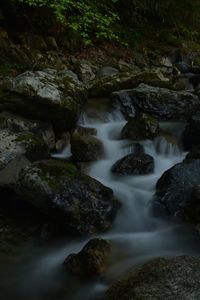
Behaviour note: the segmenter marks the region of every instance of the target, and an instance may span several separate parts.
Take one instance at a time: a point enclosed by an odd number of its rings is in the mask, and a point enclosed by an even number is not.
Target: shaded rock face
[[[26,167],[20,172],[18,186],[16,189],[16,193],[22,197],[23,199],[39,209],[39,210],[53,219],[59,224],[70,234],[77,234],[82,235],[89,234],[93,234],[100,231],[105,231],[110,228],[120,203],[114,198],[112,190],[106,187],[97,181],[79,172],[74,165],[63,161],[51,160],[34,163],[34,164]]]
[[[200,160],[200,147],[193,147],[193,149],[187,154],[185,160],[183,161],[188,162],[192,162],[192,161],[197,159]]]
[[[73,160],[77,162],[88,162],[97,160],[103,157],[104,155],[104,147],[101,141],[95,137],[87,135],[74,134],[72,137],[71,142],[71,149],[73,157]]]
[[[106,66],[101,68],[96,72],[95,76],[96,74],[96,77],[109,76],[113,76],[119,74],[119,71],[115,68],[110,66]]]
[[[200,299],[200,286],[199,282],[200,270],[200,262],[199,258],[185,256],[180,257],[170,258],[158,258],[153,260],[134,270],[111,287],[108,291],[105,298],[107,300],[161,300],[166,299],[171,300],[178,299],[176,300]]]
[[[84,135],[96,135],[97,133],[97,129],[95,128],[87,127],[77,126],[75,130],[75,134]]]
[[[158,181],[156,187],[156,193],[155,197],[153,201],[153,205],[154,211],[156,215],[164,215],[170,217],[177,217],[184,218],[184,210],[187,205],[190,205],[193,191],[193,188],[200,184],[200,160],[194,160],[188,163],[185,162],[177,164],[165,172]],[[195,206],[192,208],[195,210]]]
[[[112,167],[110,172],[120,175],[142,175],[152,173],[154,169],[154,161],[152,156],[145,154],[134,155],[136,154],[129,154],[116,162]]]
[[[80,111],[84,104],[86,99],[86,92],[83,84],[79,81],[74,73],[68,70],[58,71],[51,69],[45,69],[47,70],[32,72],[28,71],[14,78],[8,78],[0,82],[0,109],[4,110],[8,110],[26,117],[44,121],[52,124],[55,129],[60,130],[69,130],[74,126],[79,116]]]
[[[98,98],[99,97],[109,96],[112,92],[127,89],[131,89],[139,85],[139,84],[145,82],[143,83],[149,84],[155,86],[167,87],[171,86],[167,79],[163,78],[164,77],[160,74],[155,72],[144,72],[137,74],[136,75],[133,71],[130,73],[120,73],[115,75],[101,76],[97,77],[92,81],[90,83],[88,87],[90,97]]]
[[[84,279],[94,278],[102,275],[107,271],[111,254],[111,245],[109,241],[104,239],[98,238],[96,238],[89,241],[78,254],[72,254],[67,257],[64,263],[67,270],[71,272],[73,274],[81,277]]]
[[[190,222],[195,224],[199,224],[200,222],[200,182],[199,185],[197,185],[193,187],[190,200],[186,205],[184,209],[184,214],[186,219]]]
[[[190,121],[186,127],[183,133],[182,139],[185,150],[189,150],[193,148],[192,147],[200,145],[200,113],[199,111],[193,115]]]
[[[4,112],[0,114],[0,129],[7,129],[11,131],[16,133],[21,132],[30,132],[39,136],[42,138],[49,148],[49,149],[53,149],[55,144],[55,135],[52,126],[46,123],[41,122],[34,120],[29,120],[13,114],[6,112]]]
[[[156,87],[144,84],[140,84],[137,88],[129,90],[114,92],[112,95],[120,107],[121,110],[125,117],[132,117],[135,111],[141,111],[152,115],[160,120],[186,120],[191,117],[194,112],[199,108],[200,101],[197,95],[187,91],[175,91],[164,88]]]
[[[78,77],[82,82],[87,83],[89,81],[94,79],[95,77],[95,75],[93,71],[93,67],[91,63],[88,61],[83,59],[79,62],[76,63],[73,68],[76,73],[77,75],[78,73]]]
[[[123,128],[121,134],[122,138],[125,138],[135,140],[152,139],[158,135],[159,131],[159,125],[157,120],[153,117],[149,115],[145,114],[142,114],[130,119]]]
[[[32,161],[43,159],[49,157],[49,150],[47,145],[42,138],[30,132],[15,133],[6,129],[0,131],[0,184],[1,188],[11,184],[15,184],[18,178],[19,173],[21,169]]]

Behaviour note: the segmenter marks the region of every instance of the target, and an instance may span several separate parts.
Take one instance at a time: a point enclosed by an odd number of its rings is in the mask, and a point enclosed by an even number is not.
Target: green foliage
[[[76,0],[78,1],[70,0],[62,0],[58,1],[54,0],[14,0],[15,2],[22,3],[26,4],[30,6],[42,7],[46,7],[53,11],[57,19],[61,24],[66,25],[73,30],[79,32],[87,44],[92,42],[91,38],[95,38],[99,40],[117,40],[118,38],[117,34],[114,33],[113,26],[117,21],[119,19],[114,7],[114,4],[119,0],[112,0],[108,1],[104,0]]]

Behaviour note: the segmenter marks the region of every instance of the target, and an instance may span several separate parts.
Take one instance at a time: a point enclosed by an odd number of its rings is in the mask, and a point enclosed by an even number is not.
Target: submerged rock
[[[111,245],[109,241],[104,239],[98,238],[96,238],[89,241],[78,254],[72,254],[67,257],[64,263],[67,270],[71,272],[73,274],[81,277],[84,279],[94,278],[102,275],[107,271],[111,254]]]
[[[194,112],[199,108],[200,101],[198,96],[190,92],[186,91],[176,91],[165,88],[156,87],[145,84],[140,84],[137,88],[115,92],[112,95],[120,107],[121,110],[125,117],[133,117],[136,111],[142,112],[141,111],[152,115],[160,120],[186,120],[191,117]]]
[[[200,299],[200,286],[199,282],[200,272],[200,259],[198,258],[187,256],[179,256],[181,257],[169,258],[157,258],[137,268],[125,276],[111,287],[106,294],[105,300],[161,300],[165,299],[170,300],[177,300]]]
[[[26,167],[20,172],[18,186],[16,191],[23,199],[39,209],[39,210],[53,219],[65,229],[67,233],[83,235],[88,234],[92,234],[110,229],[113,220],[120,205],[118,201],[114,198],[112,190],[86,175],[80,173],[74,165],[63,161],[51,160],[34,163]]]
[[[28,71],[14,78],[7,78],[0,82],[0,110],[7,110],[29,118],[35,119],[51,123],[56,130],[69,130],[74,127],[86,99],[86,92],[83,84],[79,81],[74,73],[68,70],[60,71],[52,69],[45,69],[47,70],[32,72],[33,71]]]
[[[142,175],[152,173],[154,169],[154,158],[147,154],[129,154],[124,157],[116,162],[111,168],[111,172],[120,175]]]
[[[101,141],[95,137],[87,135],[73,134],[71,141],[71,149],[74,161],[79,162],[87,162],[94,161],[100,159],[104,156],[104,147]]]
[[[121,134],[122,138],[130,139],[135,140],[152,139],[158,135],[159,131],[159,125],[157,120],[153,117],[147,114],[142,114],[130,119],[123,128]]]

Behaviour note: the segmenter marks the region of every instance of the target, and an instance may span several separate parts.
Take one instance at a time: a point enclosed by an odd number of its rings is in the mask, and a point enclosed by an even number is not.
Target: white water
[[[153,141],[148,140],[140,142],[143,144],[146,153],[154,157],[155,165],[155,169],[152,174],[143,176],[137,176],[117,177],[112,175],[110,171],[112,165],[120,158],[133,151],[133,146],[131,142],[126,140],[120,140],[120,131],[126,122],[120,113],[116,112],[107,116],[108,122],[104,123],[101,121],[88,119],[86,115],[82,115],[81,122],[82,126],[92,127],[97,129],[97,136],[104,144],[106,155],[104,159],[93,163],[88,174],[99,181],[113,189],[115,195],[122,202],[122,208],[120,209],[111,231],[101,236],[112,240],[114,261],[107,273],[104,282],[95,282],[79,286],[71,291],[70,295],[63,298],[55,298],[51,295],[48,299],[59,300],[59,299],[72,300],[93,300],[98,295],[104,292],[111,282],[117,279],[120,275],[131,267],[142,263],[154,257],[163,256],[172,256],[190,253],[195,253],[193,246],[190,242],[190,237],[185,228],[180,225],[173,224],[169,224],[153,217],[150,212],[150,203],[155,190],[155,184],[164,171],[168,169],[178,162],[182,161],[185,155],[177,145],[170,144],[165,140],[160,138]],[[26,289],[20,299],[41,300],[45,299],[48,290],[54,289],[51,284],[55,279],[56,274],[65,257],[72,253],[79,251],[88,240],[67,242],[59,248],[49,250],[47,254],[46,250],[34,260],[24,272],[23,285]],[[175,124],[170,124],[166,123],[161,125],[165,128],[171,129],[176,135],[180,135],[180,127]],[[71,280],[66,278],[66,290],[71,288]],[[69,148],[67,152],[61,154],[61,158],[67,157],[71,153]],[[33,293],[33,299],[29,296]]]

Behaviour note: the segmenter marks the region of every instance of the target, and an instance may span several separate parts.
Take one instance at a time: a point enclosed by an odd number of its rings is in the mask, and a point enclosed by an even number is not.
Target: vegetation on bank
[[[198,0],[164,0],[160,1],[156,0],[81,0],[18,0],[2,0],[2,4],[0,10],[0,19],[2,25],[8,25],[9,21],[22,27],[26,24],[25,28],[44,34],[48,31],[55,32],[64,31],[73,33],[72,36],[79,36],[86,44],[90,43],[101,42],[106,40],[115,41],[132,46],[145,37],[151,35],[155,37],[159,40],[165,40],[170,43],[176,43],[186,39],[190,39],[196,42],[200,37],[199,29],[200,21],[200,4]]]

